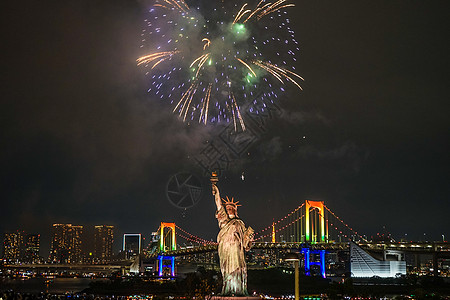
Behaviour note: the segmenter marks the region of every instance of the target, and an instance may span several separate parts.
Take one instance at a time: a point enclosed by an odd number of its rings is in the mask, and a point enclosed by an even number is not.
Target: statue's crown
[[[225,207],[228,205],[234,206],[237,209],[238,206],[242,206],[238,204],[240,202],[238,201],[234,202],[234,198],[232,196],[231,200],[230,200],[227,195],[226,197],[226,201],[224,198],[222,198],[223,204]]]

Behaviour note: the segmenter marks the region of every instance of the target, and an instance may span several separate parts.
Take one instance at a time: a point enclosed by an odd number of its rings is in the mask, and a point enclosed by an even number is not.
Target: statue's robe
[[[216,213],[216,217],[218,221],[220,230],[217,238],[218,244],[218,252],[220,260],[220,264],[223,281],[222,295],[227,296],[247,296],[247,271],[244,251],[249,249],[251,241],[250,236],[250,230],[252,233],[252,229],[247,230],[243,221],[238,218],[230,218],[226,212],[223,206]]]

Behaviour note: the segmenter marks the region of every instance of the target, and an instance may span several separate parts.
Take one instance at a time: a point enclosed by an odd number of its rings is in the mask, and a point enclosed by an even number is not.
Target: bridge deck
[[[409,243],[358,243],[358,245],[367,250],[379,251],[384,250],[397,250],[409,252],[422,253],[444,252],[450,254],[450,243],[446,242],[436,242],[432,243],[424,242],[413,242]],[[343,250],[349,250],[349,243],[345,242],[321,243],[310,244],[290,242],[280,242],[276,243],[262,242],[257,242],[253,244],[252,249],[274,249],[281,250],[296,249],[298,250],[305,247],[308,247],[314,250],[326,250],[330,251]],[[204,245],[188,248],[181,248],[177,250],[164,252],[164,255],[171,256],[181,256],[193,254],[217,251],[217,244],[215,245]]]

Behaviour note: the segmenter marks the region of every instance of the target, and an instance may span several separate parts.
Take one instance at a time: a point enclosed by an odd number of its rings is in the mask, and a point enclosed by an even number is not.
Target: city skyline
[[[383,226],[397,238],[440,240],[450,235],[449,171],[448,64],[448,41],[444,40],[449,23],[443,1],[405,3],[385,1],[376,4],[353,1],[338,4],[332,1],[296,2],[296,7],[289,11],[300,49],[295,67],[305,79],[302,92],[287,87],[275,116],[266,120],[247,149],[228,162],[227,169],[218,184],[223,193],[240,201],[239,215],[258,231],[307,200],[322,200],[360,233],[371,236],[383,230]],[[136,59],[146,52],[139,48],[147,11],[151,1],[132,1],[20,4],[8,2],[3,12],[6,24],[4,82],[2,128],[1,136],[4,146],[0,151],[0,190],[2,194],[2,207],[0,213],[0,233],[21,230],[41,235],[41,246],[50,244],[52,224],[81,224],[87,228],[99,224],[109,224],[115,227],[115,236],[137,231],[149,237],[162,222],[173,222],[206,239],[215,241],[218,230],[213,199],[210,190],[209,177],[195,160],[210,143],[221,137],[222,127],[182,123],[166,104],[147,94],[149,83],[144,70],[136,66]],[[193,207],[177,207],[169,197],[170,179],[182,171],[197,176],[200,196]]]
[[[16,262],[39,263],[45,262],[58,263],[79,263],[83,262],[104,263],[113,258],[119,251],[113,252],[114,236],[114,226],[108,225],[95,225],[93,232],[86,233],[86,229],[84,225],[64,224],[52,224],[52,235],[50,238],[50,243],[42,245],[40,234],[26,232],[22,230],[18,230],[11,232],[6,232],[1,235],[2,239],[2,245],[1,258],[6,262]]]
[[[137,254],[141,254],[145,257],[157,249],[162,248],[159,239],[161,231],[149,233],[124,233],[122,238],[115,239],[114,235],[115,227],[110,225],[93,225],[93,232],[86,234],[84,225],[62,224],[52,224],[53,234],[50,245],[44,245],[41,250],[41,235],[18,230],[14,232],[4,232],[3,237],[3,245],[0,258],[9,263],[67,263],[71,264],[84,263],[102,264],[119,259],[133,259]],[[443,234],[441,240],[428,240],[426,236],[419,240],[410,240],[406,234],[400,237],[395,237],[385,230],[373,236],[360,235],[343,222],[338,227],[327,219],[323,225],[324,229],[319,228],[313,229],[319,225],[317,211],[311,210],[311,221],[299,219],[301,213],[297,211],[300,207],[257,234],[257,241],[263,243],[272,241],[281,242],[293,242],[297,239],[301,239],[305,242],[310,239],[320,239],[339,243],[349,241],[349,237],[355,241],[375,243],[380,242],[390,244],[417,244],[449,243]],[[174,223],[164,223],[165,226],[174,226],[176,233],[176,246],[172,249],[191,247],[196,244],[215,244],[214,240],[208,241],[185,231]],[[302,226],[318,231],[314,233],[315,237],[309,236],[308,231],[301,237],[297,236]],[[166,236],[172,231],[165,230],[167,248],[172,248],[172,239]],[[61,250],[65,253],[64,259],[59,258]],[[291,232],[282,229],[288,227],[294,227]],[[339,223],[339,219],[330,211],[327,215],[333,215]],[[294,225],[301,221],[303,225]],[[316,223],[308,226],[309,222]]]

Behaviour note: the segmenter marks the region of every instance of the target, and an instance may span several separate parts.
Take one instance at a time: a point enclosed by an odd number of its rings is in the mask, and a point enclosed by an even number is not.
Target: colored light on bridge
[[[162,252],[166,251],[165,242],[166,239],[165,238],[164,229],[166,228],[170,229],[171,237],[171,244],[169,250],[176,250],[176,238],[175,227],[176,227],[175,223],[169,223],[161,222],[160,229],[160,251]]]

